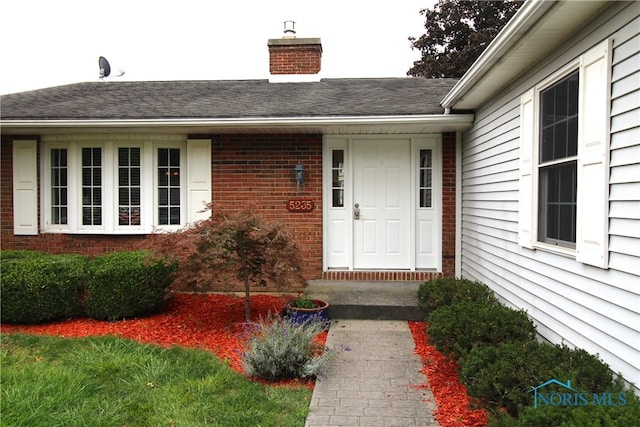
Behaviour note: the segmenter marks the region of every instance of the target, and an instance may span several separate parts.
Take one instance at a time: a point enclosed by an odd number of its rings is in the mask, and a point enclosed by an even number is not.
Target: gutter
[[[450,108],[454,108],[457,102],[472,88],[477,84],[480,80],[497,62],[501,60],[511,47],[517,43],[521,38],[547,11],[553,7],[555,2],[550,1],[528,0],[506,25],[498,35],[489,45],[486,49],[445,97],[440,103],[445,109]]]
[[[122,128],[156,127],[189,128],[205,127],[222,129],[227,128],[282,128],[293,127],[297,128],[335,126],[411,125],[435,125],[447,127],[470,127],[473,121],[473,114],[451,114],[447,115],[376,116],[306,117],[294,118],[290,117],[280,118],[246,118],[200,119],[149,119],[79,120],[75,119],[53,120],[24,119],[16,120],[0,120],[0,127],[4,134],[8,131],[28,128],[33,129],[58,129],[69,128],[73,129],[86,128],[105,128],[109,129]]]

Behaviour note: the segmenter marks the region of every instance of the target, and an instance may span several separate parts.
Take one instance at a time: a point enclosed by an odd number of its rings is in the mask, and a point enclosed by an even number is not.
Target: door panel
[[[376,140],[374,141],[354,141],[354,209],[357,203],[360,213],[359,219],[353,219],[354,243],[354,268],[399,269],[409,269],[410,265],[411,176],[410,169],[411,161],[409,141],[395,140]]]

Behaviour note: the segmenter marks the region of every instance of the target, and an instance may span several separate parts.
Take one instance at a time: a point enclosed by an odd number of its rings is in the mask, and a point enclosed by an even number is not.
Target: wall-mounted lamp
[[[297,192],[299,192],[300,188],[304,181],[304,172],[305,170],[303,165],[299,163],[294,168],[294,175],[296,182],[297,188]]]

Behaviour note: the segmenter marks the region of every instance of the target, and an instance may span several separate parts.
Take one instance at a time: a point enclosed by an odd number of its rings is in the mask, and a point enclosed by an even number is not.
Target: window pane
[[[118,173],[119,185],[118,193],[119,209],[119,225],[141,225],[141,219],[140,215],[141,209],[141,169],[140,165],[141,149],[134,147],[130,148],[120,147],[118,153],[118,165],[119,169]]]
[[[141,174],[140,171],[140,167],[132,167],[130,171],[130,184],[133,186],[139,186],[141,182],[140,179]]]
[[[83,188],[82,191],[82,200],[83,206],[90,205],[91,203],[92,196],[91,189],[89,188]]]
[[[539,171],[539,224],[538,237],[540,241],[571,247],[575,247],[576,235],[576,215],[577,163],[575,159],[578,152],[578,102],[579,74],[577,71],[541,92]],[[548,161],[554,164],[545,165]]]
[[[540,220],[541,230],[539,238],[542,241],[560,244],[575,244],[576,228],[576,214],[577,204],[576,200],[577,178],[577,163],[573,161],[540,169]]]
[[[432,178],[433,173],[432,162],[432,149],[424,149],[420,151],[419,180],[419,197],[420,201],[419,207],[424,208],[432,208],[432,191],[433,187]]]
[[[158,212],[159,210],[159,223],[164,225],[169,224],[169,218],[168,214],[169,208],[165,207],[159,207]]]
[[[169,166],[169,162],[168,155],[169,157],[168,150],[166,149],[159,149],[158,152],[158,165],[161,166]]]
[[[169,200],[168,189],[166,188],[160,188],[158,194],[158,202],[160,206],[166,206],[169,204]]]
[[[170,148],[158,148],[158,220],[160,225],[180,224],[180,210],[181,200],[180,177],[180,149]]]
[[[576,72],[541,92],[541,121],[540,162],[546,162],[576,155],[577,151],[578,79],[578,72]]]
[[[180,183],[180,173],[178,168],[171,168],[169,172],[170,180],[170,185],[173,187],[178,187]]]
[[[180,204],[180,189],[178,188],[171,188],[170,191],[170,202],[171,206],[179,206]]]
[[[50,173],[51,179],[51,186],[50,190],[51,194],[51,223],[61,225],[67,224],[67,193],[68,189],[67,178],[68,171],[67,164],[67,149],[51,149],[50,153],[51,157],[51,169]]]
[[[177,225],[175,224],[180,224],[180,208],[178,207],[171,207],[170,210],[170,224]]]
[[[158,169],[158,182],[159,186],[167,186],[169,181],[169,172],[168,168],[160,167]]]
[[[169,154],[170,156],[170,161],[169,166],[179,167],[180,165],[180,150],[178,149],[171,149]]]
[[[344,207],[344,164],[345,152],[341,148],[336,150],[332,150],[332,207]]]
[[[97,147],[91,148],[82,148],[82,186],[83,202],[82,211],[82,225],[102,225],[102,218],[101,211],[102,207],[101,186],[101,176],[102,172],[101,161],[101,148]]]
[[[332,194],[333,203],[332,206],[335,207],[343,207],[344,205],[344,191],[340,189],[333,189]]]

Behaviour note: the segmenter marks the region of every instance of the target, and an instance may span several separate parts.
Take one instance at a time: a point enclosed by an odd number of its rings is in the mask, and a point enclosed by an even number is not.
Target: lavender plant
[[[289,319],[276,315],[271,315],[266,319],[261,318],[258,322],[248,324],[248,339],[243,358],[244,369],[248,375],[260,377],[270,380],[313,377],[320,376],[325,370],[329,361],[333,355],[333,351],[325,346],[316,342],[315,338],[324,330],[325,326],[323,322],[319,322],[312,319],[301,323],[293,323]]]

